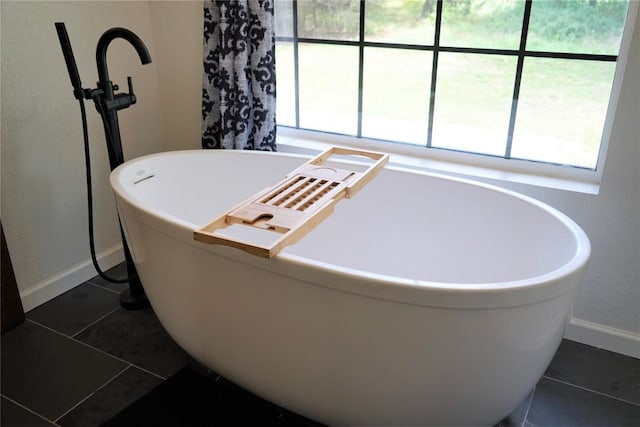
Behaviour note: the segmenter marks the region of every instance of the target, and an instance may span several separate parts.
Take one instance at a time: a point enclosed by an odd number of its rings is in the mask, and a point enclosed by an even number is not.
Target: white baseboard
[[[609,327],[604,325],[583,320],[582,319],[572,318],[565,333],[565,338],[595,347],[637,358],[640,358],[640,333],[636,333]]]
[[[73,266],[66,270],[35,284],[20,292],[23,308],[26,312],[54,298],[88,280],[98,275],[90,258],[82,262]],[[114,266],[123,261],[124,257],[121,244],[118,244],[100,252],[96,256],[102,269],[105,270]]]

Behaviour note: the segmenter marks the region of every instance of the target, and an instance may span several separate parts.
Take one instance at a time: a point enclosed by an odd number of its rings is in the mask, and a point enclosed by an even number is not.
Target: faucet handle
[[[134,94],[132,82],[132,77],[130,76],[127,77],[127,81],[128,87],[129,95],[134,96],[135,96]]]
[[[127,80],[129,92],[130,95],[133,95],[132,78],[133,77],[129,76],[128,75]],[[113,86],[113,91],[115,92],[119,90],[119,85],[115,84]]]
[[[127,79],[128,89],[128,96],[130,104],[131,105],[136,103],[137,99],[134,93],[132,81],[132,77],[128,75]]]
[[[137,100],[135,95],[133,91],[132,79],[129,75],[127,78],[129,93],[121,93],[114,96],[113,100],[106,100],[106,106],[109,111],[114,110],[119,110],[127,108],[131,105],[135,104]]]

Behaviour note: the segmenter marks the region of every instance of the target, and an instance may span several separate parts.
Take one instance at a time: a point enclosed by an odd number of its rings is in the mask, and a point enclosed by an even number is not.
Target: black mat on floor
[[[322,425],[286,410],[268,402],[221,378],[217,381],[196,371],[190,367],[186,367],[120,412],[111,419],[102,424],[103,427],[151,426],[186,426],[191,427],[208,426],[251,426],[268,427],[272,426],[301,427],[321,427]]]

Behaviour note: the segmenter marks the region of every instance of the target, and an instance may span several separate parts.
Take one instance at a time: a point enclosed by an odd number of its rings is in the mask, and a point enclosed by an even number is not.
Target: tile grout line
[[[1,397],[6,399],[17,406],[42,419],[56,426],[60,426],[55,421],[51,420],[40,414],[20,403],[9,397],[4,394],[0,394]]]
[[[120,309],[120,308],[119,304],[118,306],[106,314],[101,317],[90,324],[71,335],[68,335],[69,337],[74,338],[81,333],[85,331],[91,327],[95,325]]]
[[[536,393],[537,387],[534,387],[532,391],[531,396],[529,400],[521,426],[522,427],[526,427],[526,424],[530,409],[531,409],[532,403]]]
[[[559,383],[573,387],[578,389],[596,394],[605,397],[625,403],[631,405],[640,407],[640,403],[633,402],[614,396],[574,384],[547,376],[543,376],[543,378]]]
[[[84,402],[101,390],[109,384],[119,377],[133,365],[130,364],[124,368],[124,369],[93,391],[70,408],[57,418],[55,419],[56,423],[62,419],[65,416],[78,407]]]
[[[110,288],[106,286],[96,283],[92,282],[93,279],[90,279],[84,282],[85,283],[91,285],[110,292],[113,293],[120,295],[122,293],[118,291]]]
[[[85,347],[98,352],[102,354],[110,357],[126,364],[132,366],[160,379],[164,380],[168,379],[160,375],[140,366],[100,349],[83,342],[73,337],[68,336],[47,326],[35,321],[30,319],[26,319],[26,320],[46,329],[52,332],[62,336],[75,342]]]

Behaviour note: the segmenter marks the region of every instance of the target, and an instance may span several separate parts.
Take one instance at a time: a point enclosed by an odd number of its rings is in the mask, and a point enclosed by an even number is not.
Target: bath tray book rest
[[[295,243],[331,214],[337,202],[344,198],[351,198],[380,171],[389,158],[388,154],[360,150],[332,147],[293,171],[277,184],[257,194],[194,232],[194,239],[201,242],[235,247],[257,256],[271,258],[286,246]],[[239,224],[282,234],[276,239],[266,244],[257,243],[218,233],[218,231],[235,224]],[[375,161],[366,170],[361,171],[324,166],[324,163],[333,155],[363,156]]]

